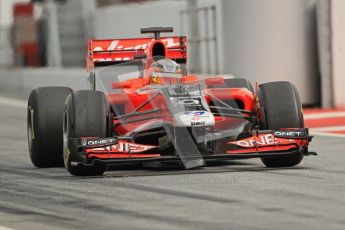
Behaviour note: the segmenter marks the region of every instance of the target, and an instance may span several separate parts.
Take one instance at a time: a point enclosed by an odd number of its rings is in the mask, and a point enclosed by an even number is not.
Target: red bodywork
[[[187,41],[186,37],[163,37],[158,39],[150,38],[124,39],[100,40],[90,40],[88,46],[87,67],[90,79],[95,71],[95,67],[99,64],[105,65],[124,62],[134,60],[136,55],[146,55],[146,57],[153,57],[156,51],[163,53],[165,57],[180,61],[180,63],[187,63]],[[226,151],[221,154],[233,155],[234,154],[247,154],[271,152],[280,152],[295,149],[307,148],[308,144],[308,139],[300,139],[276,137],[274,133],[255,134],[245,139],[234,141],[228,141],[226,145],[237,147]],[[112,145],[94,148],[87,148],[85,151],[87,158],[108,159],[131,159],[161,157],[162,156],[153,150],[160,147],[143,144],[138,144],[129,140],[125,140]],[[137,94],[137,90],[150,84],[150,80],[145,74],[143,78],[138,78],[119,83],[114,83],[112,88],[121,87],[123,90],[119,93],[107,95],[109,103],[113,106],[120,105],[124,105],[124,113],[128,114],[132,112],[146,101],[153,96],[154,93]],[[158,108],[161,110],[140,117],[145,118],[152,118],[148,120],[122,123],[119,118],[113,119],[114,131],[120,136],[128,136],[139,127],[148,123],[157,123],[162,122],[169,123],[173,123],[163,96],[158,95],[140,109],[140,113]],[[214,96],[223,101],[232,100],[239,101],[243,110],[254,112],[258,111],[255,94],[244,88],[207,88],[203,91],[207,104],[211,103],[211,97]],[[220,116],[215,115],[215,124],[212,130],[219,131],[228,129],[243,121],[241,119]],[[187,84],[191,81],[198,80],[196,76],[184,76],[183,81]],[[219,78],[213,81],[216,85]],[[250,116],[244,113],[243,116]],[[133,118],[128,119],[130,122]]]

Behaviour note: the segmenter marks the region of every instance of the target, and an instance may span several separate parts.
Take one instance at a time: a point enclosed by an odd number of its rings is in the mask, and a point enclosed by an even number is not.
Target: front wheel
[[[257,94],[260,106],[263,109],[260,120],[260,128],[268,130],[278,130],[282,128],[304,128],[304,120],[299,96],[296,87],[291,83],[282,81],[280,82],[272,82],[259,85],[259,88]],[[268,167],[290,167],[299,164],[303,158],[303,154],[299,152],[293,155],[277,157],[262,158],[262,162]]]
[[[62,154],[63,150],[62,141],[62,133],[63,119],[62,119],[65,101],[68,95],[72,93],[72,89],[65,87],[42,87],[33,90],[30,95],[28,100],[27,117],[27,129],[28,141],[29,155],[32,162],[35,166],[40,168],[49,167],[58,167],[63,166],[63,161]]]
[[[90,176],[101,175],[105,172],[106,168],[100,165],[86,166],[78,164],[79,165],[75,165],[71,162],[85,162],[82,156],[78,154],[77,150],[70,140],[74,138],[89,137],[107,137],[108,125],[107,118],[109,114],[109,105],[103,93],[98,91],[86,90],[82,90],[74,93],[69,96],[66,101],[63,123],[64,164],[69,173],[78,176]]]

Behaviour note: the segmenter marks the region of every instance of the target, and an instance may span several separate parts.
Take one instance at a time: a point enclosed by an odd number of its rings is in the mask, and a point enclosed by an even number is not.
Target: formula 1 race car
[[[203,166],[209,161],[254,158],[260,158],[267,167],[287,167],[299,164],[305,155],[316,154],[308,151],[308,145],[312,138],[308,134],[308,129],[304,128],[304,122],[300,100],[296,87],[290,82],[271,82],[258,85],[254,89],[248,80],[239,78],[211,77],[204,77],[188,74],[186,66],[187,60],[187,37],[160,37],[161,32],[173,32],[171,27],[142,28],[141,33],[154,33],[154,38],[144,38],[109,40],[90,40],[88,46],[87,64],[88,80],[91,89],[74,91],[65,87],[44,87],[33,90],[29,97],[27,119],[29,151],[32,162],[36,167],[50,167],[64,165],[71,174],[80,176],[91,175],[102,175],[110,165],[137,163],[161,165],[175,163],[183,165],[187,169]]]

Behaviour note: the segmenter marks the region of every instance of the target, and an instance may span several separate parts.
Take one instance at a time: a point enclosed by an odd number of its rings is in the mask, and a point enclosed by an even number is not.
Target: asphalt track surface
[[[238,161],[191,170],[157,170],[146,168],[120,168],[107,172],[103,177],[71,177],[64,168],[39,169],[32,166],[28,156],[26,134],[26,111],[24,102],[0,99],[0,230],[13,229],[175,229],[345,229],[345,169],[344,138],[315,136],[310,149],[319,153],[317,157],[306,157],[300,166],[292,168],[272,169],[265,168],[258,159]]]

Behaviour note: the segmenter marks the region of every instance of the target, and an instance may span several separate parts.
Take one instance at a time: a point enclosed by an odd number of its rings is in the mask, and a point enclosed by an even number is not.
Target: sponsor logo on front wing
[[[81,142],[82,146],[88,146],[90,147],[95,146],[110,145],[116,143],[116,139],[114,138],[105,138],[103,139],[82,139]]]
[[[156,146],[146,145],[142,145],[128,142],[120,141],[117,144],[100,148],[92,148],[92,150],[99,151],[105,151],[123,153],[137,153],[146,151],[151,149],[156,148]]]
[[[301,131],[275,131],[274,134],[275,136],[284,137],[301,137],[305,135],[305,133]]]
[[[230,143],[243,147],[251,147],[262,146],[267,145],[278,144],[275,139],[273,135],[271,134],[267,134],[259,137],[258,139],[254,138],[247,139],[233,142]]]
[[[119,142],[118,144],[114,146],[117,151],[124,152],[142,152],[153,148],[155,146],[148,146],[131,143],[125,142]]]

